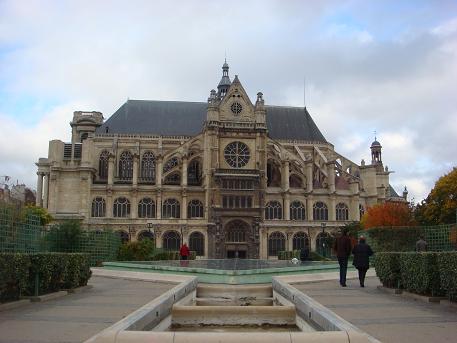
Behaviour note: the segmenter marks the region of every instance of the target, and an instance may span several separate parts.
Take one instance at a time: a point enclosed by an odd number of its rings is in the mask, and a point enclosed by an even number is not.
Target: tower
[[[223,74],[221,79],[218,85],[218,96],[219,98],[223,98],[226,94],[231,84],[231,82],[228,74],[229,70],[229,66],[225,59],[223,66],[222,65]]]

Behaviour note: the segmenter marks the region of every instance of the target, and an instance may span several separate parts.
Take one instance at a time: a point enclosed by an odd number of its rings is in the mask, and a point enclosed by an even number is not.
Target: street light
[[[322,253],[323,257],[326,257],[326,252],[325,235],[325,231],[326,223],[321,223],[322,231],[322,246],[323,250]]]
[[[153,223],[149,222],[147,224],[148,232],[152,235],[154,250],[156,247],[156,242],[154,228]]]

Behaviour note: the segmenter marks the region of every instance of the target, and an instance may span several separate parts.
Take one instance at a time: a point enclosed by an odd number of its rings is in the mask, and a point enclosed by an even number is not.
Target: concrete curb
[[[447,298],[445,297],[440,297],[421,295],[405,291],[406,290],[389,288],[382,286],[377,286],[378,290],[379,290],[386,293],[394,295],[399,295],[408,298],[421,301],[428,303],[434,303],[438,304],[442,301],[447,300]]]
[[[0,312],[3,311],[14,309],[25,305],[30,304],[31,300],[29,299],[23,299],[15,301],[6,303],[0,305]]]
[[[383,292],[394,295],[398,295],[402,294],[403,290],[394,288],[390,288],[382,286],[377,286],[377,289]]]
[[[81,293],[88,290],[93,288],[93,285],[85,285],[87,286],[83,286],[72,289],[65,289],[64,291],[68,292],[70,294]]]
[[[30,296],[22,297],[23,299],[27,299],[31,301],[32,302],[42,302],[51,300],[55,299],[68,295],[68,292],[66,291],[57,291],[59,292],[55,292],[42,295],[38,296]]]

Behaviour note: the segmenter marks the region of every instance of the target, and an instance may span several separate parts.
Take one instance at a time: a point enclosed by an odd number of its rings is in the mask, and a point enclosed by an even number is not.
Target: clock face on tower
[[[236,102],[234,102],[233,104],[232,102],[231,108],[231,112],[235,115],[239,115],[241,113],[242,109],[242,105],[240,103]]]
[[[240,168],[245,166],[248,162],[250,158],[250,154],[249,149],[245,143],[239,142],[232,142],[227,145],[224,150],[224,156],[226,161],[231,167],[236,168]]]

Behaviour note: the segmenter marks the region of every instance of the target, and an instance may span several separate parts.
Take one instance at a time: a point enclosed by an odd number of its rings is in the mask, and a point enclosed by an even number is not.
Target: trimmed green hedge
[[[400,261],[401,281],[402,287],[411,292],[435,296],[443,295],[444,291],[441,289],[439,269],[437,263],[437,253],[429,252],[431,253],[402,253],[400,257]]]
[[[119,250],[118,257],[117,259],[120,261],[144,261],[167,260],[179,260],[180,256],[178,251],[170,251],[159,248],[154,248],[154,241],[147,239],[141,241],[137,241],[129,242],[122,244]],[[193,260],[196,259],[196,252],[191,250],[190,254],[189,259]]]
[[[444,252],[437,255],[440,276],[440,280],[442,289],[447,293],[449,297],[455,300],[457,299],[457,252]]]
[[[389,252],[385,253],[376,253],[375,264],[376,273],[383,285],[387,287],[402,288],[415,293],[436,296],[447,294],[451,298],[455,299],[457,292],[457,252],[428,252],[416,253],[410,252],[392,253]]]
[[[383,253],[376,253],[374,259],[376,273],[381,282],[385,287],[396,288],[400,288],[401,281],[400,264],[400,253],[388,252]]]
[[[29,272],[31,264],[30,259],[27,254],[17,253],[0,253],[0,302],[10,301],[19,299],[20,295],[25,293],[28,285],[29,276]]]
[[[36,253],[32,254],[18,253],[0,253],[0,302],[16,300],[23,295],[35,295],[36,279],[38,275],[38,294],[44,294],[64,289],[69,289],[87,285],[91,274],[88,254],[72,253]]]

